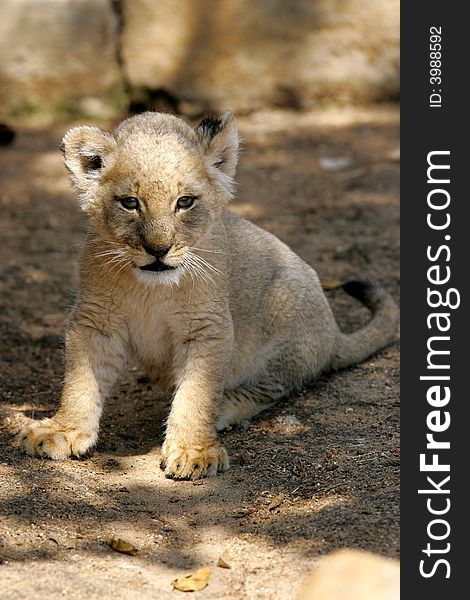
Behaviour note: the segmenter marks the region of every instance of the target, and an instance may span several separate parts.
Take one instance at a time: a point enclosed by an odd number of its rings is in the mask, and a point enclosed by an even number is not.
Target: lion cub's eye
[[[137,198],[133,197],[123,197],[125,198],[120,198],[119,201],[123,207],[129,210],[135,210],[139,208],[139,202]]]
[[[176,205],[176,210],[185,210],[191,208],[196,200],[196,197],[190,196],[183,196],[178,199]]]

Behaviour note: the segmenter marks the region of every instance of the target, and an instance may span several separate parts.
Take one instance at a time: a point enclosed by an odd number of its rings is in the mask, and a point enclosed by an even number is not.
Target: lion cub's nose
[[[143,245],[144,250],[149,254],[153,256],[158,259],[159,259],[165,256],[169,251],[171,247],[171,245],[166,247],[162,247],[154,246]]]

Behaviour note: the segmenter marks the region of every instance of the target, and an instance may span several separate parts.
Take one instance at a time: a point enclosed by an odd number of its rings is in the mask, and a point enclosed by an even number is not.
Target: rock
[[[118,45],[118,22],[110,0],[3,0],[0,24],[0,108],[1,114],[23,117],[30,117],[38,113],[52,113],[66,117],[83,116],[88,112],[93,116],[96,109],[100,114],[114,112],[120,103],[123,85],[117,57]]]
[[[196,0],[122,0],[118,3],[114,0],[3,0],[0,27],[0,116],[26,118],[41,114],[73,118],[93,117],[104,119],[128,107],[131,113],[149,109],[184,113],[194,117],[208,110],[230,109],[240,112],[273,106],[295,110],[314,107],[318,101],[353,102],[396,99],[399,89],[399,0],[349,0],[304,0],[252,2],[248,0]]]
[[[231,561],[231,555],[229,551],[230,550],[224,550],[220,556],[219,557],[217,562],[217,566],[218,566],[225,569],[230,569],[232,568]]]
[[[211,0],[181,0],[177,3],[170,0],[122,0],[123,17],[122,54],[126,77],[132,86],[164,90],[181,100],[220,110],[228,108],[238,111],[256,109],[268,104],[295,109],[312,106],[319,100],[367,101],[397,97],[399,88],[399,0],[387,0],[342,2],[338,0],[305,0],[252,2],[248,0],[227,0],[215,3]]]
[[[334,552],[327,556],[313,572],[310,576],[302,589],[299,600],[398,600],[400,596],[399,581],[399,561],[384,558],[380,556],[361,551],[348,549]]]
[[[326,157],[320,158],[319,164],[322,169],[327,170],[337,170],[344,169],[350,167],[353,163],[352,158],[344,156],[342,157]]]

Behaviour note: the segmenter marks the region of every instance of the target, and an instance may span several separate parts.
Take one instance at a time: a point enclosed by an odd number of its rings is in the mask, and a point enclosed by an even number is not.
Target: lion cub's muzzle
[[[162,260],[167,255],[171,248],[171,246],[165,247],[157,247],[144,245],[143,248],[146,252],[148,254],[152,256],[156,259],[155,261],[143,266],[139,267],[142,270],[147,271],[160,272],[174,269],[179,265],[171,265],[166,263]]]

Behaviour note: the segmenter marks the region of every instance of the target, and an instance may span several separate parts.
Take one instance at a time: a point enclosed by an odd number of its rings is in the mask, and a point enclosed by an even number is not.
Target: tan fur
[[[66,375],[60,406],[54,418],[32,422],[20,438],[28,454],[59,459],[83,454],[96,442],[103,402],[131,354],[171,389],[173,396],[162,453],[162,464],[168,477],[197,479],[229,468],[228,455],[217,439],[216,430],[250,417],[302,386],[325,369],[341,367],[364,358],[392,340],[397,322],[396,306],[384,292],[376,292],[370,304],[376,315],[367,327],[350,337],[340,333],[314,270],[271,234],[228,211],[237,159],[238,133],[230,112],[215,120],[206,120],[195,130],[176,117],[157,113],[147,113],[127,119],[111,135],[91,126],[72,129],[63,138],[64,160],[79,193],[82,209],[89,215],[90,227],[80,262],[80,291],[66,338]],[[157,272],[139,269],[156,261],[149,251],[160,253],[162,264],[178,268]],[[175,202],[183,196],[198,197],[193,208],[177,211]],[[124,208],[118,198],[132,196],[140,201],[139,211]]]

